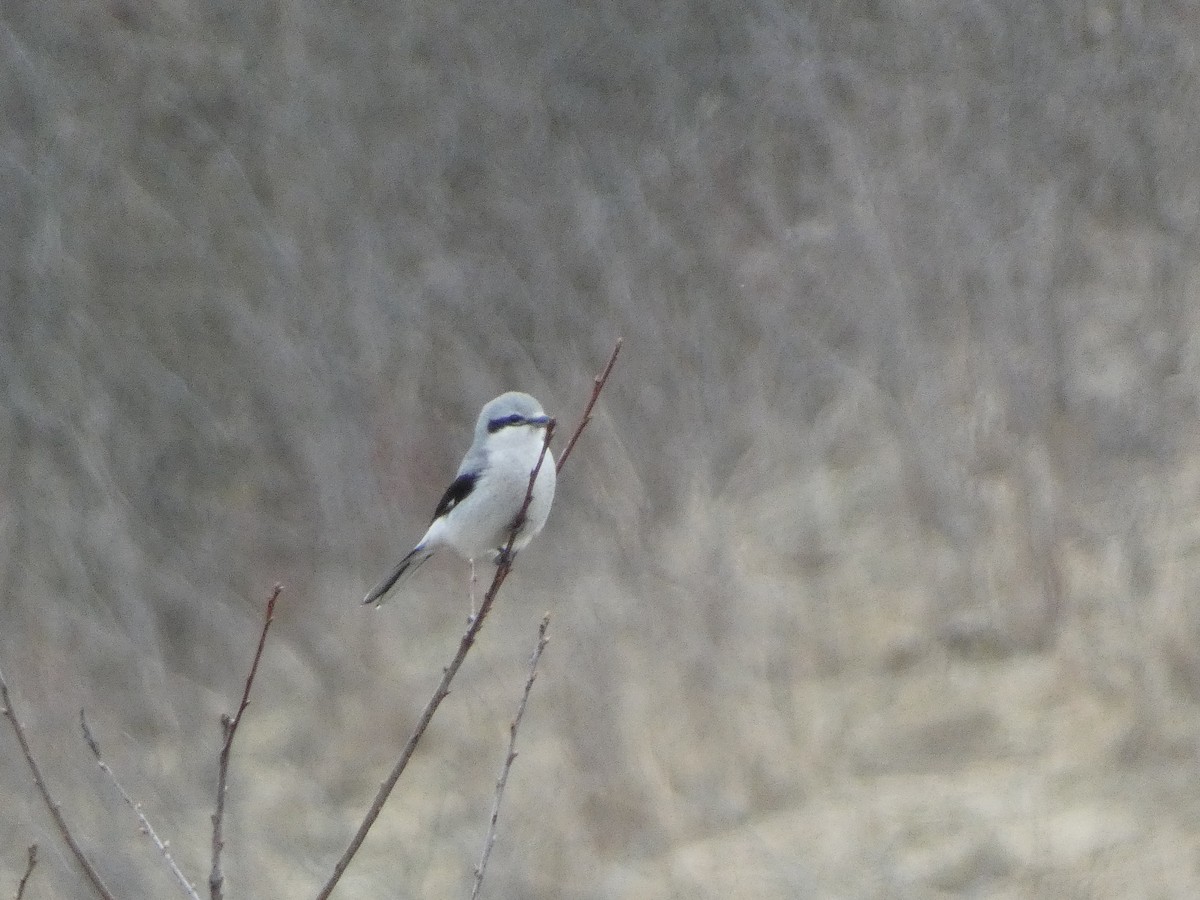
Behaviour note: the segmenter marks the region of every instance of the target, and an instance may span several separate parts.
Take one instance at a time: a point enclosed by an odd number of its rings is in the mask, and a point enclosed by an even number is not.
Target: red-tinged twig
[[[594,378],[592,393],[578,425],[569,440],[557,463],[557,471],[561,471],[567,458],[570,454],[584,429],[590,422],[593,408],[614,366],[623,343],[623,338],[618,338],[608,361],[602,373]]]
[[[444,669],[442,678],[419,718],[413,732],[389,775],[381,785],[374,800],[350,843],[335,865],[332,874],[317,896],[317,900],[327,900],[362,844],[412,757],[429,724],[441,703],[449,693],[450,685],[474,642],[512,565],[512,546],[532,498],[533,487],[547,452],[556,424],[552,419],[546,429],[543,445],[538,461],[531,473],[524,502],[516,518],[505,549],[502,553],[492,582],[484,596],[478,612],[469,623],[451,663]]]
[[[548,640],[547,631],[551,615],[547,611],[540,624],[537,643],[530,659],[528,675],[520,702],[513,720],[510,724],[510,737],[507,752],[497,782],[488,828],[480,861],[475,870],[475,878],[470,900],[476,900],[481,889],[487,865],[496,839],[498,818],[504,792],[512,765],[518,755],[515,748],[519,728],[524,715],[537,672],[537,667]]]
[[[273,620],[275,604],[282,590],[282,585],[276,584],[267,603],[263,625],[252,664],[245,682],[242,698],[236,713],[232,718],[227,713],[221,716],[223,742],[219,756],[216,808],[212,818],[212,864],[209,880],[210,900],[222,900],[224,879],[220,857],[224,845],[223,826],[229,761],[234,737],[243,715],[250,702],[250,694],[263,652],[268,632]]]
[[[19,882],[15,896],[15,900],[22,900],[26,886],[30,878],[37,863],[37,857],[38,845],[35,843],[29,846],[28,851],[27,864],[24,872]]]
[[[143,812],[141,806],[132,799],[108,764],[103,760],[99,746],[92,733],[86,719],[85,711],[80,709],[80,722],[84,740],[96,759],[99,768],[111,781],[123,800],[134,812],[139,822],[140,830],[151,839],[169,867],[185,894],[193,900],[201,900],[194,887],[180,869],[169,850],[168,843],[161,840]]]
[[[107,900],[113,900],[113,896],[71,832],[62,813],[60,805],[51,795],[29,745],[22,725],[12,705],[6,680],[0,670],[0,702],[3,706],[2,713],[9,721],[22,751],[37,789],[60,834],[72,853],[81,869],[97,894]]]

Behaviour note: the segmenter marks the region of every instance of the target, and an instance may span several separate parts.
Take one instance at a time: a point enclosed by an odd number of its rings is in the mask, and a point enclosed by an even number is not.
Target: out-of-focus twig
[[[24,872],[19,882],[15,896],[15,900],[22,900],[26,886],[37,863],[37,855],[38,845],[35,843],[30,845],[28,849],[27,864]]]
[[[585,427],[590,423],[592,410],[614,366],[623,343],[623,338],[618,338],[608,361],[603,371],[594,378],[592,393],[586,405],[582,416],[576,428],[562,453],[557,460],[557,471],[561,471],[567,459]]]
[[[30,748],[23,728],[12,705],[8,687],[2,671],[0,671],[0,703],[4,707],[0,711],[8,719],[23,753],[36,787],[60,834],[96,893],[107,900],[113,900],[113,896],[71,832],[62,813],[60,805],[50,794],[37,763]]]
[[[476,900],[481,889],[486,868],[496,839],[498,818],[504,792],[512,765],[518,755],[515,748],[518,731],[523,718],[537,672],[537,667],[544,649],[548,641],[547,630],[551,614],[547,612],[540,623],[537,642],[530,659],[528,675],[520,702],[513,720],[510,724],[510,737],[507,752],[497,782],[488,828],[480,861],[475,870],[475,878],[471,896],[472,900]]]
[[[513,523],[508,542],[500,557],[494,577],[474,618],[470,621],[452,661],[444,670],[442,678],[419,718],[413,732],[389,775],[381,785],[368,811],[345,851],[335,864],[333,871],[315,900],[327,900],[362,844],[415,751],[416,747],[441,703],[449,693],[449,688],[484,623],[500,588],[511,570],[513,560],[512,547],[532,499],[533,489],[554,433],[556,422],[552,419],[546,429],[542,451],[535,466],[531,472],[523,504]],[[622,342],[619,338],[605,369],[594,380],[593,390],[582,417],[557,465],[560,472],[564,461],[590,419],[590,413],[613,367]]]
[[[223,743],[219,755],[216,806],[212,819],[212,864],[209,880],[210,900],[222,900],[224,879],[220,857],[224,845],[223,825],[229,761],[234,737],[243,715],[249,704],[250,693],[262,657],[276,602],[282,591],[282,585],[276,584],[268,601],[256,651],[245,684],[240,704],[234,716],[223,714],[221,720]]]
[[[141,831],[150,838],[166,861],[169,867],[185,894],[194,900],[201,900],[194,887],[180,869],[169,850],[167,842],[162,841],[144,814],[140,805],[132,799],[115,774],[102,757],[100,749],[89,727],[84,710],[80,709],[80,722],[84,740],[95,757],[99,768],[109,778],[124,801],[134,812],[138,819]]]

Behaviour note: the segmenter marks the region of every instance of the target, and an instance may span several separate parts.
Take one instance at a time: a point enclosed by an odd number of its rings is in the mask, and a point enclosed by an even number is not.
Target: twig
[[[37,855],[38,845],[35,843],[29,846],[28,851],[27,866],[19,882],[15,896],[15,900],[22,900],[27,883],[37,863]]]
[[[416,747],[441,703],[449,693],[449,687],[475,641],[501,586],[511,570],[513,558],[512,547],[532,499],[533,490],[557,423],[552,419],[546,429],[542,450],[530,476],[524,501],[511,529],[508,542],[500,557],[496,572],[476,615],[469,623],[451,663],[444,669],[442,678],[419,718],[413,732],[391,772],[381,785],[364,818],[345,851],[335,864],[333,872],[318,894],[315,900],[327,900],[362,844],[415,751]],[[622,342],[619,338],[605,369],[595,380],[592,393],[581,420],[557,465],[560,472],[564,461],[590,419],[590,413],[613,367]]]
[[[161,840],[145,816],[140,805],[131,798],[113,771],[103,759],[97,742],[92,734],[85,716],[85,711],[80,709],[80,721],[84,740],[95,757],[99,768],[107,775],[124,801],[134,812],[138,818],[141,831],[150,838],[166,861],[168,865],[184,892],[193,900],[201,900],[194,887],[179,868],[169,850],[168,843]]]
[[[623,343],[623,338],[618,338],[606,366],[600,375],[594,378],[592,394],[585,408],[579,424],[569,440],[563,452],[557,461],[557,471],[561,471],[567,458],[570,454],[585,427],[590,423],[592,410],[614,366]]]
[[[3,714],[9,721],[31,772],[36,787],[60,834],[96,893],[107,900],[113,900],[113,895],[104,884],[100,876],[72,834],[63,816],[60,805],[50,794],[29,745],[22,726],[12,706],[7,683],[0,670],[0,702],[3,706]]]
[[[537,463],[531,473],[525,499],[516,519],[492,582],[484,596],[478,612],[469,624],[452,661],[444,670],[442,678],[419,718],[412,734],[388,777],[382,784],[366,815],[341,858],[336,863],[332,874],[317,896],[317,900],[327,900],[381,812],[391,792],[406,768],[418,744],[437,709],[449,693],[449,687],[475,640],[512,565],[511,547],[532,497],[532,491],[553,434],[555,423],[552,419],[546,430],[542,450]]]
[[[282,590],[282,585],[276,584],[267,603],[263,625],[252,664],[245,682],[242,698],[235,715],[222,714],[221,719],[223,742],[219,755],[219,766],[217,788],[216,809],[212,817],[212,864],[209,880],[210,900],[222,900],[224,876],[221,867],[220,857],[224,845],[223,826],[229,760],[234,737],[243,715],[249,704],[250,694],[263,652],[268,632],[273,619],[275,604]]]
[[[476,900],[482,885],[484,875],[496,837],[498,816],[509,773],[517,755],[515,747],[518,732],[537,673],[537,667],[544,649],[548,641],[546,634],[550,619],[550,613],[546,612],[540,624],[537,643],[530,659],[528,676],[515,716],[510,725],[510,737],[507,753],[497,783],[488,828],[480,861],[475,870],[475,879],[470,900]]]

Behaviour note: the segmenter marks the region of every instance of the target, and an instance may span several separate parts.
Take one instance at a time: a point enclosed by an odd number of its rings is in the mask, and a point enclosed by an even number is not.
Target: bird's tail
[[[390,574],[370,591],[363,600],[363,604],[374,604],[378,607],[383,603],[389,593],[401,579],[415,570],[424,562],[434,555],[434,551],[423,543],[418,545],[401,560]]]

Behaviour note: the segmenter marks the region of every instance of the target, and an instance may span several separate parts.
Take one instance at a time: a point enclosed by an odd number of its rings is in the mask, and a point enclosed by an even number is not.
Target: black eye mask
[[[494,433],[501,430],[506,427],[520,425],[526,423],[526,418],[519,414],[514,413],[507,416],[489,420],[488,425],[488,433]]]
[[[507,427],[522,425],[542,426],[549,423],[549,417],[545,415],[530,417],[514,413],[509,415],[489,420],[488,429],[489,434],[493,434]]]

